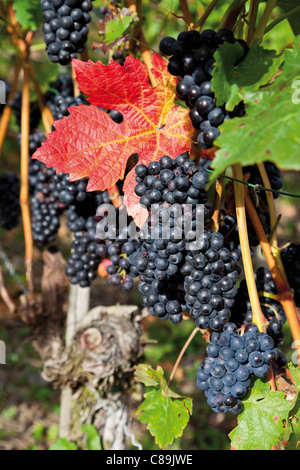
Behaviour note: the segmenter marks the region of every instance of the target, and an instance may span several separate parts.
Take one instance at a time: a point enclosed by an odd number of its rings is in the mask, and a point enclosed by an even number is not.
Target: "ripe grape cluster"
[[[212,74],[214,67],[214,54],[218,47],[225,42],[234,43],[239,41],[244,51],[244,55],[247,53],[248,47],[244,40],[235,39],[231,30],[224,28],[217,32],[207,29],[201,32],[194,30],[181,32],[176,39],[170,37],[166,37],[162,39],[159,46],[161,53],[170,57],[168,67],[169,72],[173,75],[183,78],[178,84],[176,89],[178,97],[183,100],[190,109],[190,117],[194,128],[200,131],[198,138],[198,143],[202,148],[207,149],[212,147],[216,138],[220,135],[219,126],[227,119],[244,115],[244,106],[242,102],[231,112],[227,111],[224,106],[220,107],[216,106],[216,102],[214,94],[212,90]]]
[[[272,363],[281,368],[287,361],[278,348],[282,343],[282,326],[286,319],[282,306],[276,299],[276,287],[271,273],[265,268],[260,268],[254,273],[263,313],[269,323],[266,332],[260,332],[252,320],[252,312],[246,282],[242,280],[238,288],[240,250],[236,218],[232,213],[221,212],[221,230],[213,233],[209,228],[211,211],[206,204],[208,199],[206,190],[210,161],[200,160],[198,168],[186,153],[173,158],[166,156],[146,166],[140,163],[136,167],[136,183],[135,192],[141,204],[148,212],[148,218],[140,234],[142,241],[140,247],[130,255],[129,259],[139,273],[140,280],[138,288],[142,295],[142,303],[152,315],[176,324],[181,321],[183,312],[188,311],[198,327],[210,333],[210,342],[206,349],[207,356],[199,367],[197,374],[197,384],[205,393],[210,407],[217,412],[239,414],[243,408],[241,399],[248,393],[253,377],[265,377]],[[280,176],[274,164],[266,165],[271,182],[274,176],[274,186],[279,187]],[[202,210],[204,226],[200,237],[195,230],[199,206],[204,206]],[[253,184],[259,184],[258,168],[245,169],[250,172]],[[187,231],[180,216],[186,214],[189,223]]]
[[[149,216],[143,232],[143,243],[134,258],[135,265],[141,274],[140,278],[139,289],[142,294],[143,305],[148,307],[151,314],[165,320],[169,318],[174,323],[181,322],[182,314],[186,309],[185,292],[180,286],[184,284],[184,276],[182,269],[189,244],[195,242],[196,234],[196,220],[198,205],[207,203],[207,194],[205,190],[208,180],[208,173],[203,168],[197,168],[194,161],[190,160],[188,154],[180,154],[174,160],[168,156],[164,156],[157,162],[152,162],[147,166],[140,164],[136,166],[136,183],[135,192],[140,198],[141,205],[148,209]]]
[[[114,286],[118,286],[121,285],[122,289],[129,292],[134,286],[134,279],[139,275],[139,271],[135,266],[132,259],[132,255],[137,252],[140,246],[140,242],[137,240],[127,240],[119,236],[116,240],[107,240],[106,244],[107,252],[110,257],[111,264],[106,269],[107,274],[109,277],[109,283]]]
[[[33,239],[40,248],[56,240],[56,238],[60,223],[59,219],[64,207],[59,204],[56,188],[53,179],[55,175],[55,169],[51,168],[47,168],[45,164],[37,160],[32,160],[31,157],[38,147],[40,147],[45,138],[43,132],[39,129],[30,135],[29,140],[29,185],[30,193],[32,233]]]
[[[55,63],[59,63],[62,65],[68,65],[72,59],[76,58],[78,53],[83,52],[85,43],[87,39],[89,31],[88,24],[91,19],[90,12],[92,8],[92,0],[41,0],[41,4],[43,12],[43,17],[45,22],[43,26],[44,40],[46,44],[46,51],[50,60]]]
[[[260,332],[255,324],[248,324],[245,328],[243,334],[238,333],[236,325],[231,322],[225,325],[221,333],[212,333],[210,337],[210,342],[207,346],[206,350],[207,356],[198,368],[197,375],[197,384],[200,390],[203,390],[207,398],[208,405],[216,412],[238,414],[244,409],[241,400],[249,391],[252,377],[257,377],[262,378],[267,375],[270,365],[281,359],[281,353],[279,349],[274,346],[274,341],[268,334]]]
[[[187,306],[190,310],[191,317],[195,319],[196,325],[201,329],[209,328],[213,331],[221,331],[230,317],[230,311],[234,304],[236,295],[238,291],[236,285],[237,280],[240,273],[240,269],[237,263],[240,257],[240,252],[236,249],[231,251],[224,246],[224,238],[222,234],[218,232],[212,233],[209,229],[205,229],[200,245],[197,251],[186,256],[186,261],[182,269],[185,276],[184,281],[184,286],[186,293],[185,297]]]
[[[15,173],[4,173],[0,175],[0,225],[7,230],[10,230],[18,225],[21,212],[19,200],[20,194],[20,181],[18,175]]]
[[[107,191],[101,192],[97,191],[87,193],[82,191],[83,185],[87,186],[87,179],[83,179],[71,184],[74,187],[79,186],[80,190],[74,198],[73,202],[69,205],[67,213],[67,226],[73,234],[73,239],[71,247],[71,253],[68,259],[66,273],[70,278],[71,284],[78,284],[82,287],[86,287],[90,285],[92,280],[96,278],[98,266],[104,253],[101,247],[96,242],[96,227],[97,223],[95,219],[96,210],[99,205],[106,204],[110,202]],[[62,178],[62,184],[69,184],[66,178]],[[82,194],[85,194],[85,198],[77,197]]]

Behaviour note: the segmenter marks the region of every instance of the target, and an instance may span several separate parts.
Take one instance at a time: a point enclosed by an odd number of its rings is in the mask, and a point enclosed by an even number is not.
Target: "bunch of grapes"
[[[31,157],[38,147],[40,147],[45,138],[43,132],[39,129],[30,135],[29,140],[29,184],[31,213],[31,220],[33,239],[37,244],[41,248],[55,241],[60,224],[60,216],[64,208],[59,202],[56,187],[53,181],[56,171],[52,168],[47,168],[45,164],[37,160],[32,160]]]
[[[139,290],[143,294],[142,299],[143,305],[148,307],[151,314],[165,320],[169,318],[174,323],[181,322],[182,314],[187,308],[186,294],[183,288],[186,274],[184,270],[186,258],[197,239],[197,216],[203,211],[203,221],[207,216],[208,211],[203,206],[207,201],[207,194],[205,189],[208,182],[208,174],[205,169],[196,167],[195,162],[189,159],[188,154],[180,154],[174,160],[168,156],[164,156],[157,162],[152,162],[147,166],[141,164],[136,166],[136,183],[135,192],[140,198],[140,204],[148,210],[148,219],[146,225],[143,229],[143,243],[134,257],[134,263],[140,274]]]
[[[126,291],[132,290],[134,283],[134,278],[140,274],[134,264],[132,257],[138,250],[141,245],[140,239],[136,236],[137,228],[132,218],[128,216],[126,207],[121,204],[117,207],[111,204],[109,208],[107,205],[99,206],[97,212],[95,219],[97,223],[96,237],[96,241],[99,247],[102,247],[103,255],[107,255],[105,262],[105,268],[109,283],[113,286],[120,286]],[[119,198],[122,197],[122,187],[119,182],[116,188],[119,193]],[[114,221],[108,218],[108,209],[114,217]]]
[[[237,280],[240,273],[240,269],[237,263],[240,257],[240,252],[236,249],[231,251],[224,246],[224,238],[221,233],[217,232],[212,233],[209,229],[205,229],[197,251],[186,256],[186,261],[182,269],[185,276],[184,283],[186,294],[185,298],[187,306],[190,310],[191,317],[195,319],[196,325],[203,330],[209,328],[213,331],[221,331],[227,321],[230,317],[230,311],[234,304],[236,296],[238,291],[236,285]]]
[[[20,181],[18,175],[15,173],[4,173],[0,175],[0,225],[7,230],[10,230],[18,225],[21,212],[19,200],[20,196]]]
[[[98,267],[105,252],[96,242],[96,233],[97,223],[95,216],[98,206],[105,204],[109,204],[110,200],[107,191],[101,192],[100,191],[88,192],[81,191],[74,197],[73,202],[69,205],[67,213],[67,226],[73,234],[73,239],[71,247],[71,253],[68,259],[66,273],[70,278],[71,284],[78,284],[82,287],[87,287],[91,285],[92,280],[96,278]],[[73,183],[69,183],[75,188],[81,185],[87,187],[87,179],[83,179]],[[66,178],[62,178],[62,183],[68,184]],[[77,198],[81,194],[85,194],[84,198]]]
[[[136,253],[140,246],[139,240],[129,240],[118,237],[115,241],[107,240],[106,245],[111,264],[106,269],[107,274],[109,277],[109,283],[114,286],[118,286],[121,285],[122,289],[129,292],[134,286],[134,280],[139,274],[138,268],[137,270],[132,259],[132,254]]]
[[[171,74],[184,79],[178,82],[176,90],[179,99],[183,100],[190,109],[190,117],[194,128],[200,131],[198,138],[198,143],[202,148],[207,149],[212,147],[216,138],[220,135],[219,127],[226,119],[245,115],[244,106],[242,102],[231,112],[226,111],[225,106],[220,107],[216,106],[216,102],[214,94],[212,90],[212,74],[214,67],[214,54],[218,47],[225,42],[233,43],[239,42],[242,47],[243,53],[243,57],[247,53],[248,47],[244,40],[235,39],[231,30],[224,28],[217,32],[207,29],[201,32],[194,30],[181,32],[176,39],[170,37],[166,37],[161,40],[159,47],[162,54],[170,56],[169,60],[168,69]]]
[[[207,346],[206,350],[207,356],[198,368],[197,375],[197,384],[200,390],[203,390],[207,398],[208,405],[216,412],[239,414],[244,409],[241,400],[249,391],[252,377],[257,377],[262,378],[266,376],[272,363],[278,362],[279,366],[285,361],[279,349],[274,346],[274,341],[268,334],[260,332],[255,324],[248,324],[245,328],[243,334],[239,333],[235,324],[231,322],[225,325],[221,333],[212,333],[210,337],[210,342]]]
[[[92,9],[92,0],[41,0],[41,5],[43,12],[43,17],[45,22],[43,26],[44,40],[46,44],[46,51],[50,60],[55,63],[59,63],[62,65],[68,65],[72,59],[77,58],[77,54],[83,52],[85,43],[86,43],[89,31],[88,23],[92,20],[89,13]]]

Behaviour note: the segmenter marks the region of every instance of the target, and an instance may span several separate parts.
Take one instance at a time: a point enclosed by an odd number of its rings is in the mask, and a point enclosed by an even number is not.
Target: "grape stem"
[[[271,389],[271,391],[275,391],[277,390],[276,385],[275,376],[274,378],[274,373],[273,368],[271,363],[267,376],[267,379],[270,385]]]
[[[256,29],[253,34],[249,43],[250,47],[254,42],[257,38],[260,42],[261,41],[265,33],[266,27],[273,10],[276,6],[277,0],[268,0],[266,4],[265,8],[258,25]]]
[[[180,0],[180,6],[185,19],[191,29],[194,27],[194,22],[188,5],[187,0]]]
[[[22,214],[25,248],[25,261],[26,275],[28,286],[28,299],[33,300],[34,289],[32,264],[33,258],[33,242],[30,212],[28,201],[29,195],[29,183],[28,179],[29,165],[29,132],[30,110],[29,72],[29,68],[28,65],[23,65],[23,88],[22,97],[21,120],[21,178],[20,201]]]
[[[168,386],[169,386],[174,377],[175,374],[181,360],[186,350],[198,331],[201,331],[197,326],[192,332],[187,340],[180,353],[172,370],[170,377],[168,381]]]
[[[72,74],[73,87],[74,97],[76,97],[80,96],[80,92],[78,83],[76,78],[76,74],[74,69],[72,66],[72,71],[71,76]]]
[[[21,155],[20,170],[21,176],[20,203],[22,216],[25,248],[25,262],[26,278],[28,286],[28,300],[30,304],[33,300],[34,296],[33,269],[33,242],[29,202],[29,182],[28,178],[29,170],[29,143],[30,121],[30,100],[29,77],[29,62],[30,48],[34,35],[33,31],[28,31],[23,39],[21,33],[21,28],[17,20],[12,6],[12,2],[8,2],[7,6],[10,20],[10,25],[6,28],[10,34],[15,45],[19,50],[22,59],[23,75],[23,85],[21,111]]]
[[[246,41],[248,45],[250,42],[256,26],[257,17],[259,5],[259,1],[257,0],[251,0],[248,15],[248,23],[246,35]]]
[[[158,1],[152,0],[150,0],[150,2],[157,6],[160,9],[165,12],[169,15],[172,15],[174,18],[182,20],[186,23],[188,24],[184,16],[180,15],[177,14],[169,10],[158,3]]]
[[[214,231],[218,231],[219,229],[219,218],[222,195],[224,182],[224,178],[220,177],[222,178],[216,180],[216,187],[214,199],[214,203],[213,208],[214,208],[212,217],[211,218],[211,230]]]
[[[244,6],[247,1],[248,0],[240,0],[240,1],[236,3],[236,2],[228,8],[223,17],[220,24],[217,29],[218,31],[222,28],[228,28],[232,30],[233,30],[237,20],[241,12],[244,8]]]
[[[134,34],[136,35],[140,44],[140,48],[142,57],[145,65],[147,66],[149,78],[152,86],[155,87],[156,85],[156,81],[154,76],[152,72],[153,67],[151,54],[150,49],[148,44],[143,30],[140,24],[138,34]],[[142,15],[142,9],[141,0],[136,0],[136,2],[133,0],[127,0],[128,8],[133,12],[137,14],[141,24],[143,20]]]
[[[209,16],[218,4],[219,0],[212,0],[212,1],[208,6],[201,17],[200,18],[196,23],[194,26],[194,29],[199,28],[201,29],[202,27],[205,23]]]
[[[89,54],[87,45],[86,42],[84,46],[84,50],[80,55],[80,57],[82,61],[87,62],[89,59]]]
[[[38,80],[37,80],[35,72],[31,62],[29,64],[29,73],[34,85],[41,114],[42,118],[43,125],[46,133],[51,133],[51,127],[53,123],[53,117],[51,112],[49,108],[46,106],[44,98],[42,93],[40,87]]]
[[[243,264],[252,312],[252,320],[258,327],[260,331],[264,331],[266,329],[267,323],[262,311],[257,290],[251,256],[247,226],[244,193],[243,186],[234,180],[234,185],[236,209],[237,220],[242,256]],[[243,177],[241,165],[234,165],[232,168],[234,177],[241,180]]]

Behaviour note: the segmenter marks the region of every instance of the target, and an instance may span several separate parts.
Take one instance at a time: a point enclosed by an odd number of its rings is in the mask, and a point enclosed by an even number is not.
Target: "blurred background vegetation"
[[[7,349],[7,366],[0,366],[0,449],[6,450],[21,449],[46,450],[57,440],[58,432],[60,393],[43,381],[40,375],[42,364],[31,343],[30,329],[19,320],[9,317],[4,304],[0,301],[0,340],[5,341]],[[182,436],[174,442],[172,449],[222,450],[229,449],[228,434],[236,424],[236,418],[212,413],[207,406],[204,394],[196,388],[195,375],[198,364],[203,358],[205,344],[200,335],[195,337],[183,358],[172,385],[178,393],[192,397],[194,401],[193,415]],[[153,318],[147,318],[144,323],[145,333],[148,343],[143,361],[155,367],[160,364],[168,377],[181,349],[194,328],[193,321],[185,321],[179,326],[161,322]],[[144,32],[152,50],[158,52],[159,40],[165,36],[176,36],[187,27],[181,18],[182,14],[178,0],[163,0],[159,1],[143,0]],[[0,244],[15,268],[13,277],[4,265],[5,280],[14,297],[18,297],[25,283],[24,266],[24,243],[21,225],[9,232],[0,229]],[[62,73],[70,73],[70,68],[51,63],[46,55],[41,28],[36,33],[32,48],[32,58],[39,83],[46,93],[49,83]],[[283,197],[275,202],[282,217],[279,229],[279,239],[282,245],[290,239],[296,238],[300,228],[300,206],[296,199]],[[97,279],[92,288],[92,305],[129,304],[140,304],[140,295],[136,289],[130,293],[118,292],[122,290],[108,286],[106,280]],[[19,171],[19,154],[18,127],[13,117],[8,137],[5,141],[0,166],[0,172]],[[0,21],[1,52],[0,57],[1,78],[11,81],[12,68],[16,60],[16,51],[6,31],[5,23]],[[286,19],[267,34],[264,40],[265,47],[275,49],[279,53],[292,44],[293,34]],[[134,415],[139,402],[133,400],[133,418],[134,430],[137,440],[142,443],[144,449],[157,449],[154,440],[142,424],[138,422]],[[97,40],[101,6],[107,2],[95,0],[88,45]],[[218,8],[212,13],[205,26],[209,28],[216,28],[231,2],[220,0]],[[298,174],[285,172],[283,176],[283,190],[298,193],[299,189]],[[190,10],[195,21],[200,17],[209,1],[189,0]],[[42,267],[41,251],[34,249],[36,292],[40,289],[40,278]],[[59,242],[60,247],[67,257],[71,239],[67,230],[61,230]],[[93,51],[89,46],[89,56],[94,61],[100,60],[106,63],[109,57],[102,54],[99,49]],[[291,344],[291,338],[286,325],[284,351],[289,359],[289,352],[287,345]],[[279,16],[279,11],[275,9],[272,20]],[[33,90],[31,100],[36,98]]]

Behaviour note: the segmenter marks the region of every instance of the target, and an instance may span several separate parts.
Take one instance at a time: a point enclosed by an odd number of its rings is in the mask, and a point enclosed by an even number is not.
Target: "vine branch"
[[[246,41],[248,45],[250,42],[256,26],[257,17],[259,5],[259,1],[257,0],[251,0],[250,2],[250,6],[248,14],[248,23],[246,35]]]
[[[193,28],[194,26],[194,22],[188,5],[187,0],[180,0],[180,6],[186,22],[187,22],[190,28]]]
[[[255,280],[250,249],[246,218],[245,204],[244,191],[242,186],[235,181],[234,186],[236,206],[236,211],[238,228],[241,248],[243,264],[252,312],[252,320],[258,327],[260,331],[264,331],[266,325],[266,321],[261,308]],[[242,179],[243,176],[242,171],[242,167],[236,164],[233,168],[233,173],[236,178]]]
[[[142,28],[141,23],[138,27],[139,29],[138,34],[134,34],[138,39],[140,43],[140,48],[142,57],[145,64],[147,66],[149,78],[152,85],[154,88],[156,85],[156,81],[154,76],[152,72],[153,67],[151,54],[149,46]],[[143,19],[142,17],[141,0],[136,0],[136,2],[133,0],[127,0],[128,8],[133,12],[137,14],[140,21],[142,24]]]
[[[28,178],[29,166],[29,138],[30,116],[30,103],[29,80],[29,67],[24,64],[23,71],[23,86],[22,97],[21,120],[21,178],[20,201],[22,214],[25,248],[25,258],[26,276],[28,284],[28,296],[29,300],[33,300],[34,287],[33,282],[33,268],[32,264],[33,258],[33,242],[29,202],[29,182]]]
[[[252,45],[254,41],[258,39],[259,40],[261,41],[265,33],[266,27],[273,10],[276,6],[277,0],[268,0],[265,7],[264,11],[258,25],[251,38],[249,45]]]
[[[188,339],[182,349],[180,353],[172,370],[170,377],[168,381],[168,385],[170,385],[170,384],[173,379],[180,362],[186,350],[198,331],[201,331],[197,326],[190,335]]]
[[[201,17],[200,18],[195,24],[194,27],[195,29],[200,28],[200,30],[205,23],[210,15],[217,5],[219,1],[220,0],[212,0],[212,1],[208,6]]]

